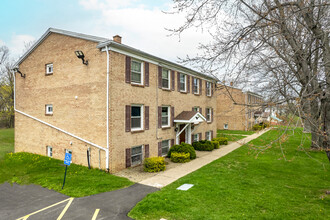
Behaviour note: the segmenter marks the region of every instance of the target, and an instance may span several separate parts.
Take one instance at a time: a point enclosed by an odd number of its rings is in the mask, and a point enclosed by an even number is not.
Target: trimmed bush
[[[200,140],[202,141],[194,142],[193,141],[193,146],[195,150],[204,151],[212,151],[214,149],[214,145],[209,141],[205,140]]]
[[[196,157],[196,153],[193,147],[189,144],[183,143],[183,142],[179,145],[173,145],[168,152],[168,157],[171,157],[171,153],[173,152],[188,153],[190,154],[190,159],[195,159]]]
[[[212,145],[213,143],[214,149],[219,149],[220,144],[219,143],[218,141],[211,141]]]
[[[190,153],[176,152],[172,152],[171,155],[171,161],[175,163],[185,163],[190,161]]]
[[[145,158],[144,161],[144,171],[147,172],[155,172],[164,171],[166,168],[165,162],[163,157],[154,157],[150,158]]]
[[[227,145],[228,143],[228,138],[226,137],[216,137],[218,138],[214,138],[213,141],[217,141],[219,144],[220,145]]]
[[[254,126],[253,124],[252,130],[255,131],[259,131],[263,129],[263,125],[255,124]]]

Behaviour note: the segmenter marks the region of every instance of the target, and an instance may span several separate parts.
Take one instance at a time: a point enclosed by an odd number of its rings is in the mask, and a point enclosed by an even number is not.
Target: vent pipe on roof
[[[118,35],[114,35],[116,36],[113,36],[113,41],[114,41],[121,44],[121,41],[122,37]]]

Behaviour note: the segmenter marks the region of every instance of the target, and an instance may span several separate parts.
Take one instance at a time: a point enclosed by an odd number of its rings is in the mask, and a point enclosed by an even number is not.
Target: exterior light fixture
[[[83,52],[81,51],[75,51],[76,56],[80,59],[82,59],[82,63],[86,65],[88,65],[88,60],[85,61],[84,58],[85,57]]]
[[[21,73],[17,67],[13,69],[14,72],[18,72],[21,76],[21,77],[25,78],[26,76],[27,75],[22,73],[22,71]]]

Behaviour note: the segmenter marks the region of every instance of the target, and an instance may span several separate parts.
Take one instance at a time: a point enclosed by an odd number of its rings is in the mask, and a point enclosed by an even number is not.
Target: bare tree
[[[226,69],[226,75],[237,78],[252,78],[264,92],[276,94],[277,102],[287,102],[296,105],[290,105],[292,112],[298,113],[306,123],[310,126],[312,134],[312,148],[321,148],[325,150],[330,162],[330,57],[329,34],[330,19],[329,2],[325,0],[312,0],[308,1],[302,0],[174,0],[176,13],[186,13],[186,22],[179,27],[172,30],[176,35],[193,26],[208,28],[213,36],[213,42],[199,46],[203,54],[192,57],[187,57],[181,61],[189,62],[199,66],[201,70],[213,73]]]

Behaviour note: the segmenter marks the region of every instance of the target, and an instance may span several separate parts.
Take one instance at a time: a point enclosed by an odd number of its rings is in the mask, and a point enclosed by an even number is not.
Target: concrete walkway
[[[212,162],[213,161],[218,159],[237,149],[246,143],[258,137],[271,129],[265,129],[262,131],[258,132],[238,141],[225,146],[220,148],[221,149],[216,149],[211,152],[201,156],[187,163],[182,164],[182,165],[172,169],[167,170],[147,179],[143,180],[138,183],[154,187],[161,188],[165,186],[170,184],[180,178]]]

